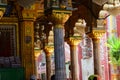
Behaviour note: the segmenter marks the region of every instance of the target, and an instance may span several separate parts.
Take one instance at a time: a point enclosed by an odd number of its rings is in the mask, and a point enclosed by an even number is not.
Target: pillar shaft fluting
[[[64,34],[63,30],[64,32],[63,28],[60,28],[59,26],[59,29],[57,25],[54,29],[54,48],[55,62],[55,80],[66,80],[66,75],[65,62],[65,56],[64,43],[64,35],[63,32]]]
[[[65,56],[64,41],[64,25],[66,21],[67,21],[71,14],[71,11],[61,10],[52,10],[52,14],[49,18],[48,16],[49,19],[49,21],[50,19],[53,24],[54,28],[54,50],[55,64],[55,80],[66,80],[67,79],[66,76],[67,78],[66,74],[66,70],[65,67],[66,69],[65,64]]]

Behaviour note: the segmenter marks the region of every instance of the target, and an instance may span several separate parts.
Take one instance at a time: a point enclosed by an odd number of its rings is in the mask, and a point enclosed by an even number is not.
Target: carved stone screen
[[[0,57],[4,57],[15,56],[16,54],[16,35],[15,30],[16,32],[16,26],[14,25],[0,25]]]

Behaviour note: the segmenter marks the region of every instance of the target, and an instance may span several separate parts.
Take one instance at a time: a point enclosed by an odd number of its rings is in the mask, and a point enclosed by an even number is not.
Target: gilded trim
[[[72,13],[72,11],[66,10],[54,10],[51,12],[56,13],[63,13],[71,15]]]
[[[82,38],[83,37],[77,36],[75,37],[70,37],[69,40],[69,44],[75,46],[79,44],[81,42]]]
[[[64,24],[68,19],[70,17],[71,13],[70,11],[63,11],[59,10],[61,11],[57,10],[53,10],[53,17],[52,17],[54,21],[53,20],[54,24],[60,24],[64,25]]]
[[[56,24],[55,27],[56,28],[64,28],[64,26],[60,24]]]
[[[53,25],[58,25],[58,24],[62,24],[64,26],[64,24],[68,19],[71,16],[72,13],[72,11],[68,11],[68,10],[52,10],[52,11],[50,11],[51,14],[49,14],[47,15],[47,19],[53,23]],[[48,13],[49,13],[49,12]]]
[[[0,19],[0,23],[4,23],[2,24],[7,23],[11,23],[9,24],[14,23],[18,23],[18,18],[14,17],[3,17]]]
[[[34,54],[36,59],[42,52],[40,49],[34,49]]]
[[[54,50],[54,46],[50,46],[49,45],[45,46],[46,57],[47,56],[51,56],[51,54],[52,54]]]
[[[94,40],[99,40],[103,35],[103,33],[104,35],[106,31],[104,30],[106,29],[96,29],[98,28],[94,29],[93,28],[92,33],[87,34]]]

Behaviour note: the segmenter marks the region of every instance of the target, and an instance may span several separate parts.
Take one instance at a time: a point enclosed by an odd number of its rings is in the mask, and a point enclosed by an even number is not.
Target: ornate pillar
[[[73,36],[72,36],[68,39],[68,43],[70,46],[70,50],[71,54],[70,52],[71,56],[70,54],[71,58],[71,74],[72,80],[79,80],[79,69],[78,56],[78,46],[81,40],[82,40],[82,36],[85,34],[85,30],[86,24],[85,20],[81,19],[77,19],[79,20],[75,23],[74,32]]]
[[[65,63],[65,57],[64,42],[64,24],[67,20],[69,17],[71,13],[71,11],[57,10],[53,10],[52,14],[53,13],[52,19],[54,20],[52,22],[54,26],[54,48],[55,62],[55,80],[66,80],[66,76]]]
[[[36,11],[32,10],[23,10],[22,13],[23,18],[19,21],[20,23],[20,36],[21,36],[20,40],[21,38],[20,43],[20,48],[22,63],[22,65],[25,69],[26,76],[26,80],[30,80],[30,76],[34,74],[35,74],[35,63],[34,48],[34,35],[33,37],[34,33],[34,12]],[[32,14],[29,14],[30,13]]]
[[[103,29],[93,28],[93,29],[92,33],[87,34],[92,38],[93,42],[93,47],[94,61],[94,74],[99,75],[101,77],[102,77],[101,74],[102,76],[101,71],[101,67],[100,62],[101,64],[100,53],[100,39],[103,35],[104,33],[105,35],[105,30]]]
[[[79,37],[70,37],[69,41],[70,49],[71,54],[70,52],[71,56],[70,54],[71,58],[71,72],[72,80],[79,80],[79,70],[78,57],[78,52],[77,51],[78,45],[80,42],[81,38]]]
[[[69,10],[66,8],[68,4],[62,5],[63,4],[67,2],[64,0],[62,1],[58,0],[54,0],[52,3],[52,4],[51,8],[53,9],[46,9],[45,12],[46,17],[47,15],[48,20],[52,22],[54,26],[54,48],[55,64],[55,80],[66,80],[66,76],[65,63],[65,57],[64,42],[64,33],[65,35],[64,30],[64,25],[66,21],[67,21],[70,16],[72,12],[73,11]],[[69,3],[69,5],[73,5],[71,4]]]
[[[54,29],[54,51],[55,55],[54,53],[55,57],[55,80],[66,80],[66,75],[65,62],[65,58],[64,45],[64,36],[63,29],[63,25],[59,24],[60,25],[56,25]]]
[[[52,72],[51,65],[51,56],[53,52],[54,48],[53,46],[45,46],[46,59],[46,68],[47,80],[51,80],[51,70]]]

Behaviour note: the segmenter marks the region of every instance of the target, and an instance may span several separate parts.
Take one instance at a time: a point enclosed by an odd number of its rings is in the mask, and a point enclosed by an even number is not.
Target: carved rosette
[[[68,43],[73,46],[77,46],[80,42],[82,39],[82,37],[78,36],[74,37],[70,37]]]
[[[51,54],[52,54],[54,50],[54,46],[47,45],[48,46],[45,46],[46,57],[47,56],[51,56]]]
[[[48,19],[51,20],[54,25],[63,25],[58,27],[62,27],[64,24],[68,19],[71,15],[72,13],[73,12],[69,11],[64,10],[66,11],[60,10],[53,10],[52,13],[51,18]]]
[[[92,32],[92,33],[87,34],[92,38],[92,39],[96,41],[100,40],[100,39],[105,33],[105,29],[100,29],[94,28]]]

